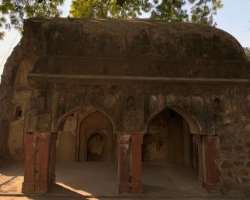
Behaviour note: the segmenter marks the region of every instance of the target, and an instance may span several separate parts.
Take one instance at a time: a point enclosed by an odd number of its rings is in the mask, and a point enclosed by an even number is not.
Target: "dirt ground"
[[[52,188],[52,192],[50,194],[43,196],[26,196],[20,192],[23,180],[23,170],[22,163],[12,162],[10,163],[5,163],[5,165],[0,167],[0,200],[33,200],[72,199],[82,199],[93,200],[116,199],[130,200],[143,199],[174,199],[182,200],[186,199],[191,200],[205,200],[209,199],[220,200],[229,199],[242,200],[248,199],[242,196],[226,197],[216,193],[208,194],[200,185],[194,173],[189,169],[179,168],[181,167],[158,164],[143,164],[143,178],[144,192],[140,195],[117,195],[117,169],[115,165],[111,163],[107,163],[85,162],[81,163],[77,162],[58,163],[56,169],[57,185]]]

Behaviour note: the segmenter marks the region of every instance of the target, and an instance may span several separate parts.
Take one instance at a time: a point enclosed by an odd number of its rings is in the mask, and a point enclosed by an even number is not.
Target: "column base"
[[[38,194],[43,194],[48,192],[48,183],[46,182],[39,182],[41,183],[33,182],[23,182],[22,187],[22,191],[23,193]]]
[[[138,183],[132,183],[131,188],[131,192],[134,193],[142,193],[143,191],[143,186],[141,182],[136,182]]]
[[[119,187],[118,192],[121,193],[130,193],[130,185],[125,183],[123,184],[119,184]]]

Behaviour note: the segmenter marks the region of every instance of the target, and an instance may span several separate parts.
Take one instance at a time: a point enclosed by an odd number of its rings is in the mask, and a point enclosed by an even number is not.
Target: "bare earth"
[[[23,170],[22,163],[12,162],[10,163],[3,163],[0,167],[0,200],[28,200],[32,199],[37,200],[76,199],[98,200],[111,199],[133,200],[140,199],[148,199],[152,200],[157,199],[192,200],[206,200],[210,199],[217,200],[225,200],[229,199],[236,200],[246,200],[250,198],[237,195],[231,196],[222,196],[218,193],[208,194],[204,189],[200,187],[198,180],[191,170],[168,165],[156,164],[144,164],[143,169],[143,175],[144,192],[140,195],[117,195],[117,185],[116,166],[111,163],[98,163],[92,162],[78,163],[76,162],[58,163],[56,172],[57,180],[57,185],[50,190],[52,190],[50,194],[40,196],[38,195],[32,195],[28,196],[21,193],[21,188],[23,180]]]

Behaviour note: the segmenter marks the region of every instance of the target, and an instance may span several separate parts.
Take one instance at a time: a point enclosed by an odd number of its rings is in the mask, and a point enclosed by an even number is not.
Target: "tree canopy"
[[[218,9],[222,8],[222,0],[73,0],[71,8],[71,15],[75,17],[96,17],[103,18],[107,17],[120,18],[126,18],[144,17],[168,21],[188,21],[207,24],[214,25],[213,17],[216,13]]]
[[[1,29],[0,34],[0,38],[2,38],[4,34],[4,30],[13,28],[17,29],[21,31],[22,29],[24,19],[26,19],[32,17],[53,17],[60,16],[61,12],[60,14],[59,6],[63,4],[64,0],[0,0],[1,1],[2,1],[0,5],[0,27]]]
[[[91,18],[120,18],[124,19],[139,18],[141,17],[162,20],[170,22],[173,21],[187,21],[197,23],[201,23],[209,25],[215,25],[213,17],[222,6],[222,0],[72,0],[70,13],[70,17]],[[4,29],[16,28],[17,29],[22,30],[23,20],[32,17],[55,17],[60,16],[61,13],[59,7],[63,4],[65,0],[1,0],[0,9],[0,28],[3,30],[0,33],[0,37],[3,36]]]

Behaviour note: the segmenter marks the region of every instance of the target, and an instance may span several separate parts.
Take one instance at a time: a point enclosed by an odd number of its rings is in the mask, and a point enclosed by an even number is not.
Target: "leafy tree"
[[[58,8],[63,2],[65,0],[0,0],[0,27],[3,31],[3,29],[8,29],[15,28],[22,31],[23,21],[25,18],[36,17],[55,17],[60,15],[60,12]],[[4,35],[4,31],[0,32],[0,37],[1,39]]]
[[[101,18],[105,17],[120,18],[132,18],[146,16],[149,18],[162,20],[169,21],[191,21],[197,23],[202,23],[211,25],[215,25],[212,17],[216,14],[217,10],[222,7],[222,0],[73,0],[71,8],[71,15],[75,17],[90,17]]]
[[[126,19],[130,18],[143,17],[168,21],[189,21],[197,23],[202,23],[210,25],[215,25],[213,18],[218,9],[222,7],[222,0],[72,0],[70,16],[74,17],[95,18],[121,18]],[[15,28],[21,30],[24,18],[37,17],[53,17],[60,16],[59,6],[65,1],[63,0],[0,0],[0,28],[5,29]],[[0,34],[0,38],[3,37],[3,30]]]

